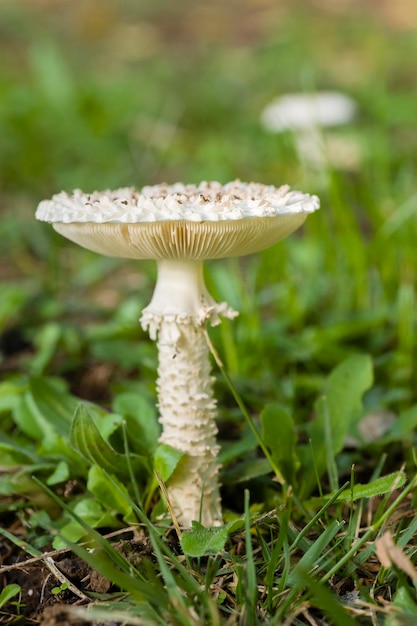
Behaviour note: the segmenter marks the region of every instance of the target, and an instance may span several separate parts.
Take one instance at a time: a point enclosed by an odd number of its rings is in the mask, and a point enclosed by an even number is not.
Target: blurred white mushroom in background
[[[357,109],[355,101],[345,94],[333,91],[324,91],[311,94],[299,93],[291,93],[278,97],[265,107],[261,114],[261,123],[266,130],[272,133],[279,133],[287,131],[293,133],[295,145],[300,161],[305,165],[321,170],[329,164],[339,169],[356,169],[361,159],[361,152],[360,145],[354,137],[338,134],[333,131],[324,132],[324,129],[340,127],[346,125],[354,119]]]
[[[349,435],[345,438],[344,444],[345,448],[357,448],[364,444],[370,444],[376,442],[384,436],[388,432],[395,422],[397,417],[393,412],[386,410],[380,410],[369,413],[363,417],[357,425],[357,436]]]

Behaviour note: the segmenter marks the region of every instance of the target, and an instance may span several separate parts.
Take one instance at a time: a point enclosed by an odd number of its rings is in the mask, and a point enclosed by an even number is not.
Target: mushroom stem
[[[219,467],[217,459],[219,447],[216,443],[217,427],[215,422],[217,413],[213,390],[209,352],[204,332],[205,323],[219,324],[219,314],[232,318],[238,314],[225,303],[216,303],[208,292],[204,282],[202,261],[162,260],[158,262],[158,279],[151,303],[143,312],[141,319],[142,328],[148,330],[151,338],[157,340],[159,358],[157,383],[159,419],[163,429],[159,441],[183,452],[184,456],[167,484],[168,495],[175,514],[180,524],[190,527],[192,520],[198,520],[206,526],[220,525],[222,520],[218,477]]]

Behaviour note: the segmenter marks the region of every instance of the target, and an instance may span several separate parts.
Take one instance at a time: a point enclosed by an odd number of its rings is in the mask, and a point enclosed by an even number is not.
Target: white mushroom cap
[[[349,97],[342,93],[331,91],[325,91],[312,94],[295,93],[282,96],[275,99],[261,112],[261,121],[264,127],[271,132],[281,132],[286,130],[301,131],[316,127],[330,127],[345,124],[352,120],[356,111],[356,103]]]
[[[286,236],[301,225],[308,214],[319,208],[318,197],[290,190],[288,186],[278,187],[234,181],[223,185],[217,182],[202,182],[198,186],[179,183],[168,185],[162,184],[137,190],[129,188],[85,194],[77,190],[71,195],[61,192],[48,201],[41,202],[35,215],[39,220],[51,222],[56,230],[69,239],[93,251],[112,256],[142,259],[204,259],[249,254],[268,247]]]

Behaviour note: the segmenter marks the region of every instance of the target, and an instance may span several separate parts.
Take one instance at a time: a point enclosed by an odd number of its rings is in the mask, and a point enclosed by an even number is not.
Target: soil
[[[119,591],[112,583],[68,550],[50,551],[37,558],[31,558],[7,540],[1,540],[0,588],[10,584],[18,584],[22,590],[19,602],[14,604],[15,598],[0,610],[0,624],[54,626],[113,626],[113,622],[93,622],[85,620],[77,614],[77,608],[86,606],[94,601],[94,594],[103,594]],[[119,537],[117,541],[112,542],[113,547],[121,553],[136,566],[145,558],[152,558],[152,551],[146,537],[135,530],[128,529],[111,534]]]

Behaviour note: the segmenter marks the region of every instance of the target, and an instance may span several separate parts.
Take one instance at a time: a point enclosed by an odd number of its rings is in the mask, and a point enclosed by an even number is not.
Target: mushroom
[[[232,318],[238,314],[224,302],[217,303],[208,292],[203,278],[203,261],[253,253],[266,248],[284,238],[301,225],[309,214],[319,208],[318,197],[290,190],[288,186],[278,187],[235,181],[223,185],[216,182],[202,182],[198,186],[181,184],[148,186],[138,191],[132,188],[86,194],[77,189],[71,196],[62,192],[39,204],[36,215],[39,220],[51,222],[55,230],[70,240],[92,251],[111,256],[139,259],[153,259],[157,261],[158,275],[156,287],[150,303],[142,312],[141,325],[157,343],[159,357],[157,387],[159,415],[162,431],[159,441],[184,453],[167,486],[170,503],[179,523],[188,528],[195,519],[207,526],[220,525],[222,520],[218,475],[219,471],[216,417],[216,406],[205,324],[218,325],[220,316]]]
[[[333,164],[343,167],[350,166],[359,159],[357,144],[348,141],[345,136],[343,143],[335,139],[325,142],[323,136],[322,129],[344,125],[352,120],[356,112],[356,103],[349,97],[342,93],[333,91],[324,91],[311,94],[297,93],[286,94],[273,100],[261,113],[261,122],[266,130],[275,133],[290,131],[294,133],[296,149],[301,160],[320,167],[326,163],[330,150]]]

